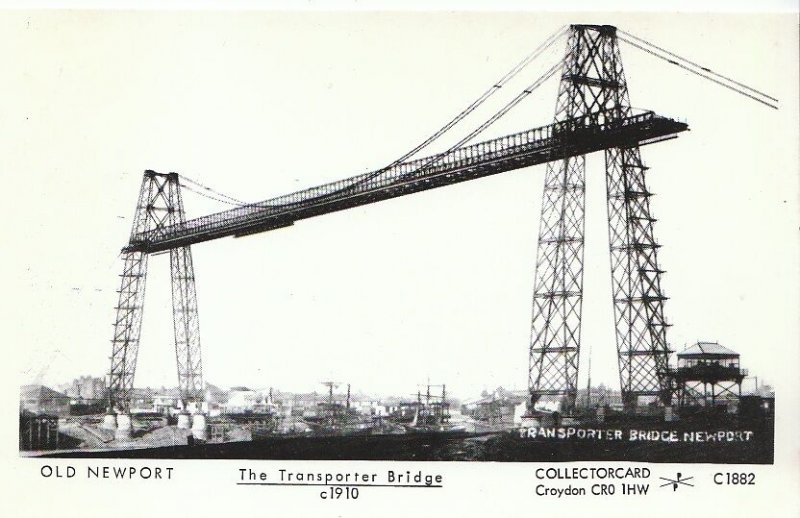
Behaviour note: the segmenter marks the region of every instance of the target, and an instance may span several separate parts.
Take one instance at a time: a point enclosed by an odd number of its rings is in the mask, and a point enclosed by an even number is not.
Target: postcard
[[[4,304],[10,403],[4,445],[10,450],[3,475],[13,516],[217,515],[221,512],[334,516],[428,516],[641,515],[795,516],[798,510],[798,192],[798,29],[796,12],[560,12],[464,10],[2,10],[3,100],[0,106],[3,175],[8,195],[4,265],[10,277]]]

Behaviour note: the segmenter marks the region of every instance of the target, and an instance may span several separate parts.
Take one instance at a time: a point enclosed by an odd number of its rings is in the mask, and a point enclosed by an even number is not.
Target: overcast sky
[[[359,14],[7,12],[0,15],[0,62],[4,63],[0,100],[0,162],[11,219],[6,218],[4,255],[10,279],[2,305],[17,382],[61,383],[83,374],[106,374],[123,247],[127,239],[143,170],[175,171],[240,199],[255,201],[385,166],[447,122],[555,30],[571,22],[613,24],[781,99],[781,111],[774,111],[622,44],[623,59],[633,105],[687,121],[692,129],[675,140],[643,148],[649,179],[666,294],[670,345],[678,350],[698,340],[717,341],[741,353],[744,367],[776,387],[796,382],[798,319],[797,29],[795,17],[671,15],[595,16],[516,14]],[[526,387],[533,282],[544,166],[539,166],[300,222],[295,227],[239,239],[229,238],[194,246],[205,380],[220,386],[246,385],[308,391],[327,378],[351,383],[355,391],[410,394],[420,382],[446,383],[457,396],[468,397],[487,387]],[[602,153],[587,158],[586,272],[580,385],[586,385],[588,351],[592,350],[592,381],[618,386],[611,302]],[[151,258],[136,385],[176,385],[168,255]],[[553,78],[487,134],[486,138],[545,124],[552,119],[557,83]],[[496,102],[460,126],[450,141],[465,134],[555,62],[563,42],[497,95]],[[190,218],[225,208],[184,193]]]

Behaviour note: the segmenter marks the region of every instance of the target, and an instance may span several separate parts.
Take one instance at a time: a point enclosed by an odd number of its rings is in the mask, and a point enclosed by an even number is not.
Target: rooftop
[[[34,399],[41,401],[45,400],[64,399],[69,399],[69,396],[53,390],[48,387],[38,384],[34,384],[32,385],[25,385],[21,386],[20,395],[21,399],[29,400]]]
[[[678,357],[690,357],[694,356],[715,357],[739,357],[738,353],[715,342],[697,342],[697,343],[678,353]]]

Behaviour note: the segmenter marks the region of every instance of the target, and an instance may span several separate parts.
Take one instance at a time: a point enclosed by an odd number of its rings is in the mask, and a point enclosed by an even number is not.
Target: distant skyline
[[[572,14],[435,13],[409,14],[67,12],[5,13],[0,22],[0,43],[8,89],[0,113],[15,135],[0,150],[14,212],[24,221],[11,229],[9,271],[17,272],[2,307],[18,350],[13,362],[20,381],[50,384],[84,374],[106,375],[120,270],[119,250],[127,240],[143,170],[175,171],[240,199],[255,201],[385,166],[444,124],[558,28],[575,20]],[[225,239],[193,246],[205,378],[216,385],[272,386],[307,392],[324,379],[348,380],[361,391],[408,393],[428,379],[464,396],[497,387],[526,389],[534,269],[544,166],[539,166],[299,222],[293,227],[238,239]],[[579,21],[615,24],[780,98],[781,110],[773,111],[621,44],[633,106],[688,121],[691,130],[675,140],[644,147],[662,265],[671,348],[677,351],[700,340],[717,341],[741,354],[742,367],[777,387],[792,382],[797,334],[798,245],[796,238],[797,196],[797,49],[784,43],[796,30],[792,17],[590,14]],[[587,156],[587,207],[583,327],[579,387],[586,387],[590,352],[593,383],[619,387],[610,288],[602,154]],[[167,255],[151,257],[136,386],[175,386],[176,376]],[[557,83],[554,78],[488,132],[486,138],[545,124],[552,119]],[[463,136],[559,58],[563,44],[497,95],[497,102],[455,131]],[[189,218],[227,207],[184,193]]]

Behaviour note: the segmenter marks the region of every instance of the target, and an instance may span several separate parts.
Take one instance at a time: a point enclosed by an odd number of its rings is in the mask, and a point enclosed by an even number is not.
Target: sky
[[[5,65],[0,98],[0,165],[7,194],[4,261],[10,295],[3,299],[4,343],[12,344],[14,381],[59,384],[81,375],[106,374],[121,267],[120,248],[126,244],[143,170],[177,172],[239,199],[256,201],[371,170],[390,163],[447,122],[559,27],[572,22],[612,24],[781,99],[777,112],[621,44],[632,105],[689,122],[691,131],[672,141],[644,147],[660,252],[671,348],[679,350],[699,340],[716,341],[741,353],[743,366],[776,388],[796,386],[798,320],[797,27],[793,16],[717,15],[596,15],[513,13],[307,13],[19,11],[0,14],[0,58]],[[544,165],[298,222],[294,227],[238,239],[229,238],[193,246],[205,380],[219,386],[243,385],[307,391],[332,378],[367,393],[408,394],[429,379],[462,398],[496,387],[526,388],[536,246]],[[587,158],[587,208],[581,386],[585,385],[590,349],[593,382],[618,387],[610,289],[602,154]],[[167,255],[151,257],[136,385],[176,385]],[[557,83],[552,79],[487,133],[486,138],[542,125],[552,120]],[[468,132],[557,60],[564,43],[535,62],[436,150]],[[187,214],[192,218],[226,208],[184,193]]]

